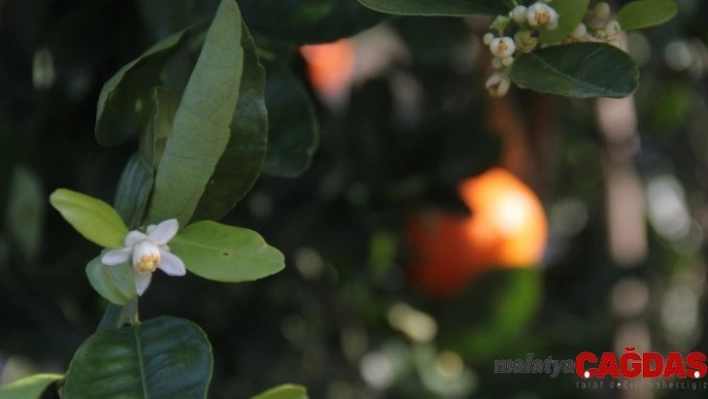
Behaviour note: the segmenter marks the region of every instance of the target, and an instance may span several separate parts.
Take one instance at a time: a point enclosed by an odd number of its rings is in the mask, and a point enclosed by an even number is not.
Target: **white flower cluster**
[[[620,48],[620,43],[613,37],[621,31],[621,27],[619,23],[616,19],[610,19],[611,13],[611,9],[609,3],[605,2],[598,2],[593,9],[588,12],[588,16],[592,18],[588,24],[581,22],[563,43],[582,42],[605,42]]]
[[[508,74],[510,68],[514,61],[514,53],[519,52],[531,52],[538,44],[539,29],[555,30],[558,26],[559,14],[547,4],[552,0],[542,0],[528,7],[518,4],[510,13],[509,17],[499,16],[492,26],[498,29],[500,35],[496,36],[492,33],[485,34],[483,38],[484,44],[488,46],[493,57],[492,64],[495,71],[486,81],[486,88],[491,96],[500,97],[507,93],[511,83]],[[503,35],[504,27],[513,20],[520,28],[513,37]]]
[[[560,17],[556,10],[549,5],[553,0],[539,0],[528,7],[517,4],[507,16],[498,16],[490,27],[497,31],[497,35],[491,32],[484,34],[483,41],[493,55],[492,64],[494,71],[486,82],[486,89],[492,97],[503,97],[509,90],[511,84],[509,73],[515,57],[518,53],[529,53],[538,47],[541,29],[554,30],[558,27]],[[622,30],[617,20],[610,20],[611,11],[609,3],[600,0],[592,9],[587,11],[585,20],[588,24],[581,22],[569,36],[563,40],[562,44],[584,41],[604,42],[619,47],[619,42],[613,37]],[[506,36],[504,32],[511,22],[515,23],[518,28],[513,36]]]

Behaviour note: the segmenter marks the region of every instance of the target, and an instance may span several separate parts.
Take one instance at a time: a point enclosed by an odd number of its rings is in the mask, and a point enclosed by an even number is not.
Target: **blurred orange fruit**
[[[448,296],[460,291],[475,277],[481,273],[496,268],[530,267],[541,261],[547,241],[547,222],[541,202],[532,190],[507,170],[496,167],[478,176],[462,181],[458,189],[461,199],[469,208],[472,214],[468,216],[461,216],[439,211],[432,211],[415,215],[405,227],[405,237],[412,250],[411,278],[414,284],[430,294],[438,296]]]
[[[351,82],[354,68],[355,51],[353,43],[347,39],[342,39],[335,42],[324,44],[302,46],[300,50],[308,65],[308,73],[310,80],[317,92],[327,95],[339,92],[348,88]]]

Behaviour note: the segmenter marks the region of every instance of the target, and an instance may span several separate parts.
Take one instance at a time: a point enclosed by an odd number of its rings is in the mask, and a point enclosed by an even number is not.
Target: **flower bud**
[[[523,6],[524,5],[519,5],[514,8],[511,12],[511,16],[513,20],[520,24],[526,22],[527,18],[527,7]]]
[[[595,7],[594,11],[597,18],[604,19],[608,18],[610,14],[611,10],[609,3],[605,2],[598,2]]]
[[[489,33],[484,34],[483,39],[483,43],[488,46],[489,46],[494,39],[495,37],[493,33],[487,32]]]
[[[618,21],[614,20],[607,22],[607,23],[604,28],[605,33],[606,32],[607,36],[612,36],[620,32],[621,31],[621,27]]]
[[[485,85],[488,92],[490,96],[497,97],[501,97],[505,95],[508,91],[510,87],[510,80],[508,77],[495,72],[487,80]]]
[[[587,33],[587,28],[585,24],[581,22],[582,23],[579,23],[571,34],[572,37],[576,39],[580,39],[584,37]]]
[[[537,46],[538,42],[538,38],[534,37],[531,31],[527,30],[518,30],[514,36],[515,43],[518,51],[522,52],[527,53],[533,50]]]
[[[497,57],[494,57],[491,62],[493,68],[496,70],[502,69],[504,66],[502,62],[502,59]]]

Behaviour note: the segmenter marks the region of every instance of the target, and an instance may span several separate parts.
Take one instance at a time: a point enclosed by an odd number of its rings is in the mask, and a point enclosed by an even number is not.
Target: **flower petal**
[[[177,220],[173,218],[164,221],[160,223],[153,229],[152,229],[148,235],[148,238],[153,242],[158,245],[163,245],[168,243],[176,234],[179,228],[179,224]]]
[[[132,251],[132,247],[110,250],[103,254],[101,258],[101,264],[112,266],[122,264],[130,260]]]
[[[140,297],[144,293],[150,284],[152,276],[152,274],[142,274],[135,272],[135,282],[136,292]]]
[[[173,254],[164,250],[160,250],[161,261],[159,267],[162,271],[171,276],[182,276],[186,274],[186,270],[185,266],[183,262],[180,258]]]
[[[138,242],[146,238],[147,238],[147,236],[141,232],[134,230],[129,232],[126,236],[125,241],[125,246],[127,247],[131,247],[137,243]]]

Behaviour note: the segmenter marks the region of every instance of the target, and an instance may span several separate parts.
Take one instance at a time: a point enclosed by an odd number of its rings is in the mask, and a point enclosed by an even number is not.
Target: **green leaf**
[[[141,133],[138,152],[128,160],[118,185],[114,203],[118,212],[129,227],[133,230],[141,224],[147,210],[148,201],[153,187],[155,170],[159,162],[159,158],[164,150],[165,144],[171,130],[176,107],[171,95],[166,89],[156,87],[153,91],[153,97],[151,103],[151,117]]]
[[[58,374],[39,374],[18,380],[0,387],[0,399],[27,399],[40,398],[45,391],[52,385],[63,379],[65,376]]]
[[[39,176],[26,166],[20,165],[13,170],[8,191],[8,202],[6,210],[7,232],[13,239],[21,253],[27,261],[32,261],[36,258],[41,246],[42,230],[46,205],[44,201],[45,196]]]
[[[251,398],[252,399],[308,399],[307,393],[305,388],[301,386],[292,384],[283,384],[267,390]]]
[[[157,169],[154,190],[147,217],[148,222],[156,222],[175,217],[184,226],[190,220],[201,197],[229,140],[231,123],[238,99],[243,63],[243,51],[241,47],[241,20],[237,4],[232,0],[222,0],[207,34],[203,48],[187,85],[174,119],[173,129],[168,139]]]
[[[127,162],[124,169],[118,184],[115,200],[115,207],[118,213],[122,218],[126,225],[133,229],[139,226],[145,213],[150,193],[153,183],[153,173],[151,168],[138,154],[134,154]]]
[[[448,331],[446,339],[453,339],[449,343],[466,356],[478,359],[490,359],[518,338],[537,315],[542,296],[542,277],[540,271],[535,267],[492,270],[484,274],[468,289],[466,293],[448,304],[450,311],[441,317],[441,331]],[[466,303],[476,303],[472,315],[465,324],[460,324],[459,316],[454,310]],[[457,326],[453,329],[447,328],[446,323]]]
[[[116,211],[111,206],[100,200],[83,194],[66,189],[57,189],[50,196],[50,202],[53,207],[60,212],[64,219],[86,239],[100,246],[108,248],[119,248],[123,246],[124,240],[128,232],[127,228]]]
[[[231,127],[231,138],[201,198],[193,216],[194,220],[218,220],[230,211],[245,195],[251,188],[257,179],[263,167],[268,145],[268,115],[265,102],[265,72],[259,61],[255,44],[245,24],[242,24],[242,46],[244,50],[244,61],[239,98]]]
[[[620,9],[617,16],[617,20],[623,30],[629,30],[640,29],[662,24],[670,20],[677,14],[678,10],[676,3],[672,0],[639,0],[628,3]]]
[[[494,16],[502,14],[507,14],[512,8],[509,2],[501,0],[359,0],[360,3],[374,10],[381,12],[400,15],[443,16],[487,15]]]
[[[89,262],[86,267],[86,273],[90,283],[95,290],[104,298],[113,303],[120,305],[125,305],[136,296],[136,291],[133,270],[130,264],[127,262],[123,264],[110,266],[102,264],[101,259],[102,254]]]
[[[301,174],[309,167],[312,156],[317,146],[319,134],[315,111],[310,98],[302,85],[286,66],[280,63],[269,65],[266,86],[266,102],[268,110],[269,134],[268,153],[263,171],[269,174],[284,177],[295,177]]]
[[[518,85],[540,92],[578,98],[601,97],[622,97],[630,95],[637,88],[638,67],[626,53],[610,45],[599,43],[576,43],[562,46],[554,46],[521,55],[515,60],[510,72],[510,78]]]
[[[98,100],[95,131],[97,141],[103,145],[117,145],[139,132],[148,113],[154,87],[160,85],[160,74],[166,63],[185,40],[187,31],[181,31],[157,43],[138,58],[121,68],[103,87]]]
[[[154,92],[151,117],[141,138],[139,149],[140,157],[153,168],[157,168],[161,157],[164,151],[167,140],[172,130],[177,107],[175,100],[170,92],[162,88],[156,88]]]
[[[181,258],[189,271],[207,279],[224,282],[237,282],[250,281],[266,277],[278,272],[284,268],[284,255],[274,247],[269,246],[259,234],[249,229],[225,225],[210,221],[202,221],[191,224],[177,234],[170,242],[170,247],[173,253]]]
[[[253,32],[270,38],[297,43],[320,43],[333,41],[342,38],[350,36],[372,26],[390,16],[375,12],[353,0],[319,0],[297,1],[267,0],[239,0],[239,5],[246,23]]]
[[[127,327],[102,330],[93,334],[77,350],[70,364],[66,377],[63,397],[70,399],[123,397],[128,398],[205,398],[212,371],[212,358],[210,345],[203,331],[196,325],[186,320],[170,317],[160,317],[145,322]]]
[[[558,27],[554,30],[543,29],[539,38],[540,43],[559,43],[574,31],[578,24],[582,22],[588,9],[590,0],[555,0],[549,5],[555,9],[561,17],[558,20]]]

